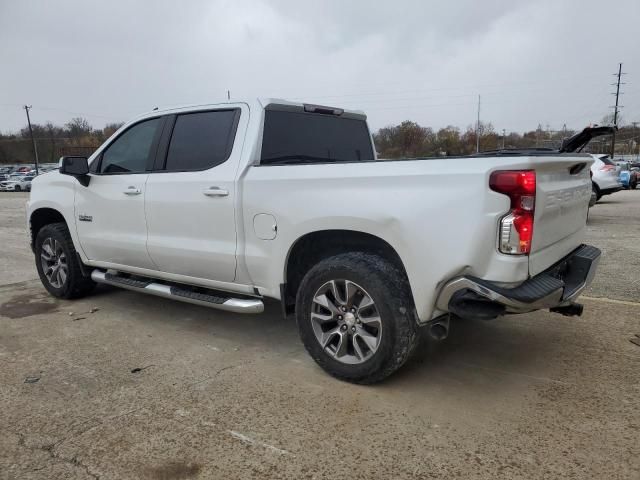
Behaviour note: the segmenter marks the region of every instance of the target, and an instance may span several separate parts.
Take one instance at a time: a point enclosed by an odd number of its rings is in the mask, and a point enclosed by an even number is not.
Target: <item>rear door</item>
[[[559,157],[535,157],[536,183],[536,199],[532,245],[529,263],[530,275],[536,275],[552,265],[583,243],[591,189],[589,166],[593,160],[589,157],[557,156]]]
[[[160,271],[203,279],[231,282],[235,279],[236,261],[236,236],[235,205],[237,196],[236,179],[248,114],[248,107],[239,104],[213,109],[180,113],[170,117],[159,151],[154,172],[150,175],[146,185],[146,218],[148,227],[147,250]]]

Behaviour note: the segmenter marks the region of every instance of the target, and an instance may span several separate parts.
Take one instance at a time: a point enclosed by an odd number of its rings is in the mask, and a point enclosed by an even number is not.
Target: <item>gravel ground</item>
[[[189,479],[194,478],[385,478],[582,478],[640,479],[640,347],[629,341],[639,334],[640,191],[622,192],[606,198],[590,211],[588,241],[604,250],[599,273],[584,300],[585,314],[580,318],[568,318],[546,312],[508,317],[490,322],[461,321],[453,325],[450,339],[439,344],[424,338],[416,356],[398,374],[378,386],[364,387],[340,382],[324,374],[305,353],[291,319],[282,319],[274,302],[260,316],[240,316],[120,290],[102,288],[89,298],[73,302],[55,300],[47,295],[37,279],[23,224],[25,194],[0,194],[0,243],[2,248],[0,280],[0,479],[101,478]]]

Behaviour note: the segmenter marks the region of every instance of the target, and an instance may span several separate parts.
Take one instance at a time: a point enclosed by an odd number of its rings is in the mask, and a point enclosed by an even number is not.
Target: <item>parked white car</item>
[[[8,179],[4,181],[0,181],[0,191],[31,191],[31,183],[35,175],[31,174],[27,175],[11,175]]]
[[[589,155],[553,152],[518,152],[451,158],[378,161],[363,112],[276,100],[208,105],[150,112],[124,125],[89,158],[63,157],[59,171],[35,178],[27,213],[36,265],[43,285],[53,296],[70,299],[87,295],[97,282],[232,312],[260,313],[265,298],[279,299],[285,314],[295,314],[301,340],[315,361],[331,375],[361,384],[379,381],[403,366],[418,343],[418,329],[425,326],[435,338],[445,338],[451,317],[491,319],[505,314],[547,309],[566,315],[580,315],[583,307],[574,301],[593,278],[601,251],[583,243],[591,188]]]
[[[603,196],[612,194],[623,189],[623,186],[619,178],[620,167],[610,160],[608,155],[599,155],[593,154],[594,163],[591,165],[592,179],[592,187],[597,202]]]

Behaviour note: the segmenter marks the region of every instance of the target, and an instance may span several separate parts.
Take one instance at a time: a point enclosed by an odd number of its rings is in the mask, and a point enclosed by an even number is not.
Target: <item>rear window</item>
[[[328,162],[352,162],[373,160],[374,156],[369,132],[365,120],[346,118],[338,116],[288,111],[266,110],[261,159],[261,164],[268,164]]]
[[[192,113],[179,115],[176,119],[167,155],[166,170],[171,171],[202,170],[214,167],[226,161],[230,155],[233,145],[237,123],[236,118],[239,111],[236,109]]]
[[[607,157],[603,157],[599,159],[604,163],[604,164],[609,165],[615,166],[614,162]]]

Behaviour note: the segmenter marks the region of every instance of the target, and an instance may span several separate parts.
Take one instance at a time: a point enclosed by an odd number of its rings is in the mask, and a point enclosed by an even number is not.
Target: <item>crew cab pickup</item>
[[[27,213],[36,265],[44,287],[55,297],[69,299],[87,295],[97,282],[231,312],[261,313],[265,297],[279,300],[286,315],[294,314],[302,341],[314,360],[330,374],[350,382],[369,383],[377,382],[401,367],[417,345],[419,328],[425,327],[437,339],[447,335],[450,318],[484,318],[548,309],[567,315],[579,315],[583,308],[574,301],[593,278],[601,251],[583,244],[591,187],[591,156],[560,151],[500,152],[465,157],[379,160],[363,112],[270,99],[152,111],[124,125],[90,157],[62,157],[59,170],[34,179]]]

